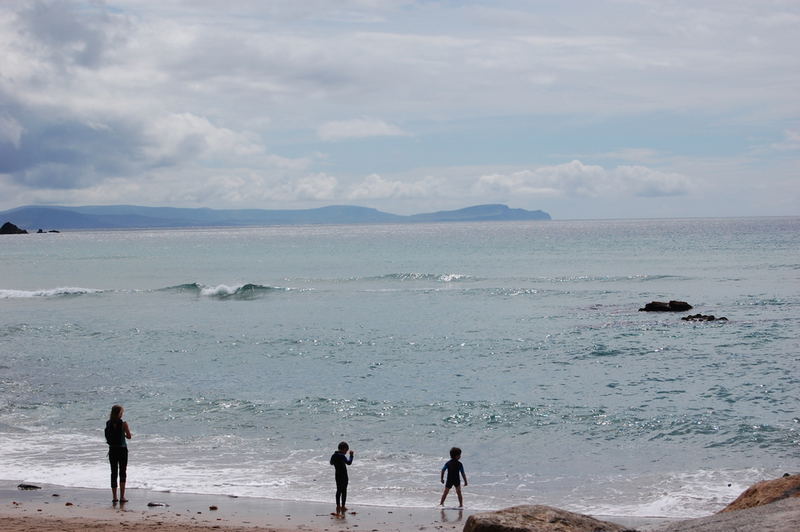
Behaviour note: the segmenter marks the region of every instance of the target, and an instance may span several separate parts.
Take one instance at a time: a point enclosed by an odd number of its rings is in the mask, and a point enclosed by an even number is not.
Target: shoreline
[[[443,508],[433,505],[429,508],[374,506],[352,503],[344,520],[330,515],[335,508],[334,504],[233,496],[166,492],[132,488],[126,492],[129,503],[112,505],[110,490],[59,486],[50,484],[37,484],[41,490],[21,490],[16,487],[21,481],[0,480],[0,516],[4,521],[4,530],[11,532],[34,529],[41,530],[79,531],[88,528],[101,531],[133,526],[139,529],[168,532],[180,530],[204,530],[306,532],[332,532],[344,530],[393,532],[462,530],[467,517],[482,510]],[[643,530],[660,527],[676,519],[615,516],[593,516],[601,519]],[[148,506],[150,502],[165,506]]]

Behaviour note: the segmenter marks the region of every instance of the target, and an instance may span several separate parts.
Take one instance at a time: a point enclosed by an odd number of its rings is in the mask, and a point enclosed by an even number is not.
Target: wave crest
[[[58,287],[60,288],[37,290],[0,290],[0,299],[32,298],[41,297],[60,297],[102,293],[105,290],[75,287]]]
[[[233,298],[246,299],[258,297],[263,295],[270,291],[279,290],[279,288],[252,283],[248,283],[232,285],[221,284],[213,286],[196,283],[187,283],[161,289],[166,291],[189,292],[199,296],[209,297],[221,299]]]
[[[447,283],[467,280],[471,280],[473,278],[468,275],[456,273],[449,273],[439,274],[425,273],[407,272],[405,273],[395,273],[369,278],[369,280],[387,280],[410,281],[430,281],[443,282]]]

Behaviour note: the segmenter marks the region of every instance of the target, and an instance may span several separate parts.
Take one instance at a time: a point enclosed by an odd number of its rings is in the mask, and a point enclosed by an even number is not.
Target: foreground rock
[[[0,229],[0,234],[27,234],[28,231],[20,228],[14,224],[10,222],[5,222]]]
[[[639,309],[639,311],[658,312],[682,312],[687,311],[693,308],[688,302],[672,300],[667,302],[654,301],[646,304],[645,307]]]
[[[735,500],[719,513],[751,508],[772,503],[785,498],[800,497],[800,474],[788,475],[781,478],[759,482],[748,488]]]
[[[769,504],[745,509],[721,512],[710,516],[671,523],[667,525],[649,529],[650,532],[795,532],[800,531],[800,498],[794,497]]]
[[[484,512],[471,515],[467,520],[463,532],[635,532],[620,525],[595,519],[589,516],[578,514],[547,506],[539,505],[523,505],[492,512]]]

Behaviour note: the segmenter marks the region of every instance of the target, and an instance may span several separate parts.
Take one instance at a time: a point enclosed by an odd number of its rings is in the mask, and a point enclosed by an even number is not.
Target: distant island
[[[396,215],[369,208],[354,206],[330,206],[311,209],[289,210],[244,209],[224,210],[205,208],[146,207],[129,205],[69,207],[63,206],[25,206],[0,212],[0,222],[7,221],[19,227],[33,231],[43,227],[64,230],[173,228],[204,227],[224,227],[298,225],[458,222],[551,220],[550,214],[540,210],[513,209],[501,204],[486,204],[456,210],[410,215]]]

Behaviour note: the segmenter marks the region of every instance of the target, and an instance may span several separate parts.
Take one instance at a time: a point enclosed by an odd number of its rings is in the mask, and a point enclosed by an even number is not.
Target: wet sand
[[[228,531],[331,532],[341,531],[382,532],[439,531],[462,530],[467,517],[475,510],[442,509],[433,505],[429,508],[363,506],[354,501],[343,520],[330,515],[335,506],[331,504],[216,495],[174,493],[132,489],[127,491],[129,502],[123,505],[111,503],[110,490],[71,488],[42,484],[39,490],[18,490],[19,481],[0,481],[0,517],[5,532],[33,531],[73,531],[92,530],[101,532],[122,529],[167,532],[224,530]],[[632,527],[648,528],[669,521],[664,519],[596,516]],[[165,506],[148,506],[149,502]]]

